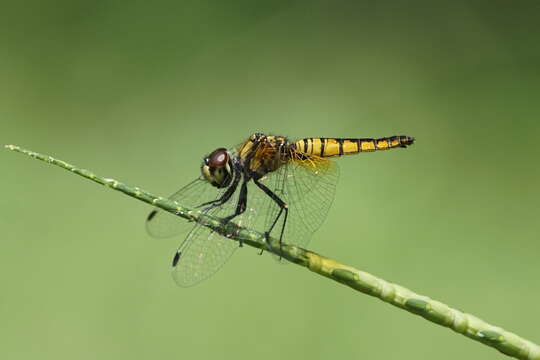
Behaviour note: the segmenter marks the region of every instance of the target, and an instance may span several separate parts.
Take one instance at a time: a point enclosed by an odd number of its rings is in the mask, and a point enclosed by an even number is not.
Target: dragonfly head
[[[225,148],[218,148],[204,158],[201,168],[201,172],[204,178],[212,185],[218,188],[223,188],[229,185],[233,177],[233,172],[232,161],[230,156]]]

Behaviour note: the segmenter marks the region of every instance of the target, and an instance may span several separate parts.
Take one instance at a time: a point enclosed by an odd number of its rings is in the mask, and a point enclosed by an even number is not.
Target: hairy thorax
[[[239,157],[243,166],[248,166],[243,169],[256,178],[260,178],[271,172],[276,170],[286,163],[290,154],[289,148],[290,146],[286,138],[281,136],[272,136],[257,133],[250,136],[250,138],[239,146],[238,151]]]

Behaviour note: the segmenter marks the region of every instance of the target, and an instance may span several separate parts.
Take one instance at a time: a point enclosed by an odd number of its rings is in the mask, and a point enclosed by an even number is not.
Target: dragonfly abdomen
[[[380,150],[386,150],[401,147],[406,147],[414,143],[415,139],[408,136],[394,136],[375,139],[369,138],[350,139],[340,138],[307,138],[296,141],[294,144],[295,151],[301,153],[308,155],[313,155],[323,157],[330,157],[339,156],[364,152],[370,152]]]

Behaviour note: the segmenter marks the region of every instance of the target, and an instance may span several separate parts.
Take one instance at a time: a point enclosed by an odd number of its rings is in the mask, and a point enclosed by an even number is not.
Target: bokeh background
[[[309,248],[447,303],[538,342],[540,251],[539,230],[540,40],[539,27],[540,9],[537,1],[401,1],[375,2],[345,1],[60,1],[3,3],[0,27],[0,143],[13,143],[56,156],[99,173],[166,196],[197,175],[201,157],[216,147],[235,145],[255,131],[298,137],[377,137],[403,134],[417,137],[417,143],[409,149],[340,158],[341,178],[334,204],[325,224],[315,235]],[[502,359],[494,350],[293,265],[279,266],[269,255],[259,257],[254,249],[243,247],[215,277],[190,289],[178,288],[168,273],[171,258],[182,237],[156,241],[145,233],[144,222],[149,206],[63,171],[8,151],[1,151],[0,357],[7,359],[146,359],[150,358],[323,359],[394,359]]]

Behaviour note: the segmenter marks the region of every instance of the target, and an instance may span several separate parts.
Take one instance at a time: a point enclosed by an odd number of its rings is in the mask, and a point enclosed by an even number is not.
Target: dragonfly
[[[238,225],[261,231],[268,239],[271,235],[278,237],[280,246],[283,242],[302,247],[306,246],[314,233],[322,224],[333,201],[339,174],[338,164],[330,158],[353,154],[398,148],[405,148],[414,143],[415,138],[403,135],[379,138],[307,138],[291,141],[285,137],[255,133],[239,145],[229,149],[219,147],[203,158],[200,170],[200,176],[173,194],[168,198],[181,204],[199,209],[203,212],[221,219],[224,224],[233,220]],[[167,238],[183,233],[187,234],[175,253],[172,264],[174,281],[180,286],[187,287],[197,284],[211,276],[223,266],[239,246],[233,241],[200,224],[182,221],[169,212],[155,208],[147,217],[146,226],[150,235],[159,238]]]

